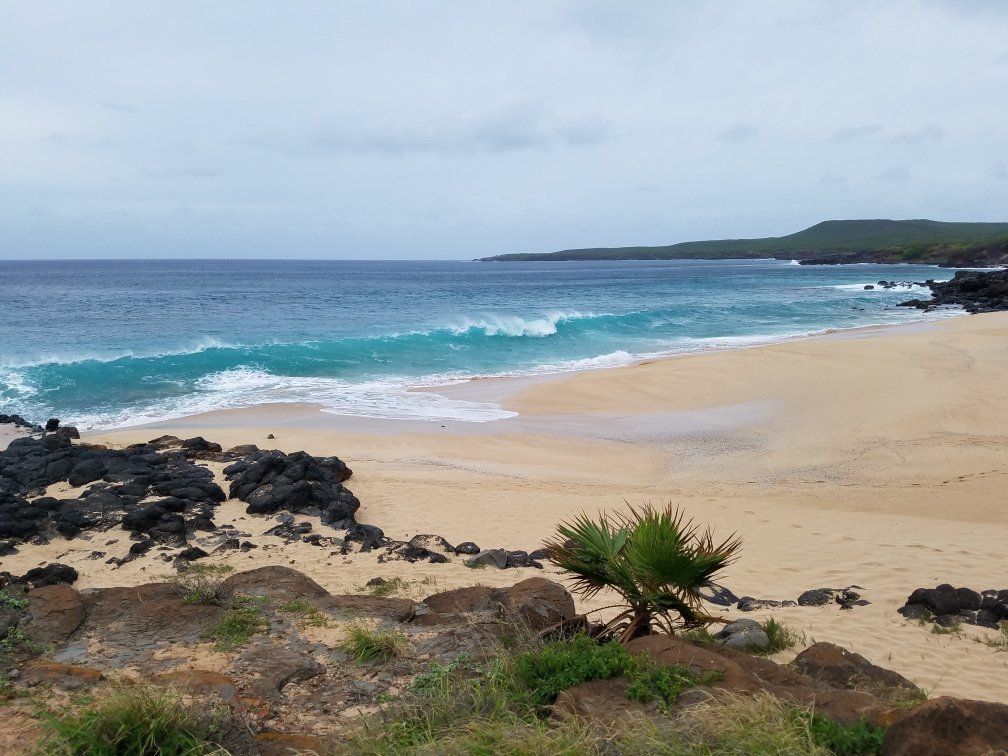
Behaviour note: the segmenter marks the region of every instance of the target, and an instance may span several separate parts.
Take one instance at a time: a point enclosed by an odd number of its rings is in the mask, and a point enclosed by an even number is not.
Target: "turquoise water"
[[[927,291],[863,289],[879,280],[917,281],[950,278],[955,271],[927,266],[800,266],[783,260],[553,263],[281,261],[114,261],[0,262],[0,412],[17,412],[37,422],[54,415],[85,428],[119,427],[211,410],[275,401],[315,401],[335,412],[362,416],[483,421],[508,415],[498,408],[405,391],[409,385],[450,382],[476,376],[554,372],[624,364],[649,356],[765,343],[838,328],[909,322],[931,316],[895,304],[912,296],[928,297]]]

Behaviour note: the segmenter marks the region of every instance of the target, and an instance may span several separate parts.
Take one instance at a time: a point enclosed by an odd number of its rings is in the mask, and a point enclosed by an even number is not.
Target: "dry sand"
[[[773,615],[814,639],[836,642],[902,673],[932,693],[1008,702],[1008,657],[979,642],[995,633],[970,627],[958,635],[937,635],[895,613],[913,589],[945,582],[977,588],[1008,588],[1008,312],[951,319],[923,327],[854,333],[742,350],[686,356],[613,369],[536,380],[482,381],[436,390],[456,397],[498,402],[519,416],[484,424],[407,423],[339,417],[305,405],[276,405],[208,414],[148,427],[92,436],[87,440],[122,445],[164,434],[202,435],[227,447],[239,443],[341,456],[355,471],[348,485],[363,503],[358,520],[379,525],[394,539],[435,532],[454,542],[473,539],[483,547],[537,548],[559,520],[581,509],[619,508],[625,502],[672,502],[725,535],[735,530],[745,538],[742,556],[722,581],[739,595],[791,600],[808,588],[859,585],[872,605],[845,612],[836,607],[775,609]],[[458,561],[445,565],[378,564],[372,555],[341,557],[304,543],[281,547],[279,539],[252,537],[267,548],[220,558],[240,568],[275,563],[297,566],[333,592],[357,591],[371,576],[402,574],[416,596],[461,585],[512,583],[538,570],[469,570]],[[93,549],[122,557],[129,545],[124,533],[107,533],[86,542],[59,542],[0,560],[0,569],[18,571],[55,557],[82,570],[81,587],[130,584],[168,571],[150,558],[114,570],[88,555]],[[245,515],[241,503],[228,502],[216,519],[256,536],[273,522]],[[604,596],[583,609],[597,608],[609,600]]]

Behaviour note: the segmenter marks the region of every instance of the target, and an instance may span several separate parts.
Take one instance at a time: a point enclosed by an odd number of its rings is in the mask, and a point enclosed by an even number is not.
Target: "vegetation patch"
[[[217,605],[224,603],[229,597],[222,587],[223,582],[233,569],[230,565],[222,564],[198,563],[190,563],[185,571],[169,576],[167,580],[187,603]]]
[[[5,609],[13,609],[19,611],[26,609],[29,604],[28,600],[24,595],[20,596],[9,593],[5,590],[0,589],[0,608]]]
[[[236,605],[228,609],[218,622],[206,628],[200,637],[204,640],[214,642],[216,651],[229,651],[244,645],[254,636],[264,631],[267,627],[267,622],[260,609],[256,606],[248,606]]]
[[[770,655],[793,647],[800,642],[804,643],[804,636],[785,624],[779,622],[771,616],[760,625],[769,639],[769,646],[760,653]]]
[[[798,725],[807,727],[815,743],[831,753],[841,756],[863,754],[878,754],[881,750],[885,731],[862,720],[850,725],[842,725],[829,718],[804,709],[794,708],[788,714]]]
[[[627,698],[646,703],[656,700],[664,706],[673,703],[684,689],[697,685],[709,685],[719,679],[717,673],[693,674],[684,667],[663,666],[656,663],[646,653],[635,657],[621,644],[614,642],[601,645],[585,635],[577,635],[573,639],[547,644],[540,652],[520,654],[516,660],[517,679],[527,688],[534,703],[540,706],[551,705],[562,691],[590,680],[624,676],[628,679]]]
[[[303,599],[295,599],[277,606],[277,611],[286,614],[299,615],[299,624],[303,627],[329,627],[331,623],[329,617],[319,609],[315,604]]]
[[[379,597],[383,597],[407,590],[410,586],[410,582],[397,576],[392,578],[382,580],[366,586],[365,587],[366,592],[373,596]]]
[[[395,628],[371,627],[361,621],[354,621],[346,627],[346,637],[340,646],[360,663],[375,661],[385,662],[393,658],[404,655],[409,648],[409,641],[403,632]]]
[[[135,686],[113,685],[106,694],[77,710],[55,713],[43,712],[43,721],[47,732],[40,745],[40,752],[57,756],[105,756],[157,754],[161,756],[174,756],[228,753],[216,743],[225,733],[226,709],[210,707],[186,700],[174,690],[141,685]]]

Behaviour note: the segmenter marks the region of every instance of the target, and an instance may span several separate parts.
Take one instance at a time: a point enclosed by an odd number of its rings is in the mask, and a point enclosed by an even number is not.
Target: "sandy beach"
[[[742,555],[722,581],[738,595],[790,600],[809,588],[857,586],[871,605],[844,612],[837,605],[775,609],[772,614],[814,640],[836,642],[908,677],[930,693],[1008,702],[1008,656],[981,643],[994,632],[968,626],[959,634],[940,635],[895,613],[914,589],[946,582],[979,590],[1008,587],[1006,492],[1008,488],[1008,312],[948,319],[911,328],[855,332],[740,350],[697,354],[605,370],[526,380],[490,380],[434,389],[454,398],[496,402],[517,416],[488,423],[434,423],[373,420],[333,415],[311,405],[266,405],[87,436],[88,441],[120,446],[162,435],[201,435],[226,447],[239,444],[338,455],[355,471],[347,485],[363,502],[357,517],[402,540],[420,533],[438,533],[454,543],[471,539],[484,548],[537,549],[558,521],[580,510],[614,509],[629,504],[671,502],[724,535],[736,530],[744,539]],[[219,558],[242,568],[282,562],[303,570],[332,592],[357,591],[370,577],[399,575],[443,589],[477,583],[508,585],[539,570],[469,570],[458,560],[446,565],[378,564],[373,555],[327,556],[323,549],[277,540],[273,547]],[[59,541],[0,559],[0,569],[16,572],[56,558],[81,570],[80,588],[147,582],[159,568],[142,559],[114,569],[87,557],[95,543]],[[274,522],[245,514],[242,502],[226,502],[215,519],[257,537]],[[581,608],[588,611],[609,602],[604,596]]]

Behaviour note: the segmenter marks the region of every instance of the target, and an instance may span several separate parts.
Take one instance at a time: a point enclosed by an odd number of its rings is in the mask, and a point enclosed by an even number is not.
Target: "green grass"
[[[852,725],[842,725],[828,718],[805,709],[795,708],[788,714],[800,726],[806,726],[816,744],[839,756],[863,754],[878,754],[881,750],[885,731],[862,720]]]
[[[244,645],[254,636],[266,630],[267,622],[260,609],[256,606],[246,606],[239,605],[229,608],[215,624],[207,627],[201,635],[202,640],[214,642],[216,651],[229,651]]]
[[[315,604],[303,599],[294,599],[277,606],[277,611],[287,614],[299,615],[300,619],[300,625],[303,627],[329,627],[331,623],[329,617],[319,609]]]
[[[20,651],[26,651],[32,654],[40,654],[47,651],[52,647],[47,644],[42,644],[31,640],[23,628],[16,626],[8,629],[7,635],[0,640],[0,654],[7,655]]]
[[[75,711],[65,710],[58,713],[44,712],[42,716],[46,734],[40,744],[39,752],[53,756],[193,756],[199,754],[227,754],[215,741],[223,735],[226,710],[188,702],[173,690],[139,685],[135,686],[112,686],[99,698]]]
[[[950,626],[945,626],[937,624],[932,624],[930,630],[931,634],[938,635],[960,634],[961,630],[961,624],[957,623]]]
[[[612,642],[601,645],[585,635],[578,635],[571,639],[547,644],[539,651],[522,653],[516,659],[517,680],[529,690],[534,703],[542,707],[552,704],[560,692],[590,680],[625,676],[629,683],[626,694],[629,699],[646,703],[656,700],[663,705],[673,704],[683,689],[698,685],[709,685],[720,677],[715,674],[695,675],[683,667],[671,667],[656,664],[648,655],[632,656],[623,644]]]
[[[0,589],[0,608],[5,609],[12,609],[20,611],[26,609],[30,603],[25,596],[19,596],[9,593],[5,590]]]
[[[760,625],[766,634],[770,642],[768,648],[760,652],[761,654],[770,655],[793,647],[800,642],[804,637],[785,624],[779,622],[771,616]]]
[[[426,669],[415,676],[409,686],[409,690],[413,692],[428,692],[450,684],[453,678],[459,671],[470,669],[472,660],[466,655],[462,655],[446,663],[431,661]]]
[[[356,660],[361,663],[373,661],[386,662],[393,658],[404,655],[409,648],[409,641],[403,632],[395,628],[371,627],[361,621],[354,621],[346,627],[346,637],[340,646]]]
[[[185,571],[168,576],[167,581],[174,586],[176,590],[187,603],[194,604],[220,605],[229,599],[221,584],[234,569],[229,565],[223,564],[197,563],[189,563]]]

